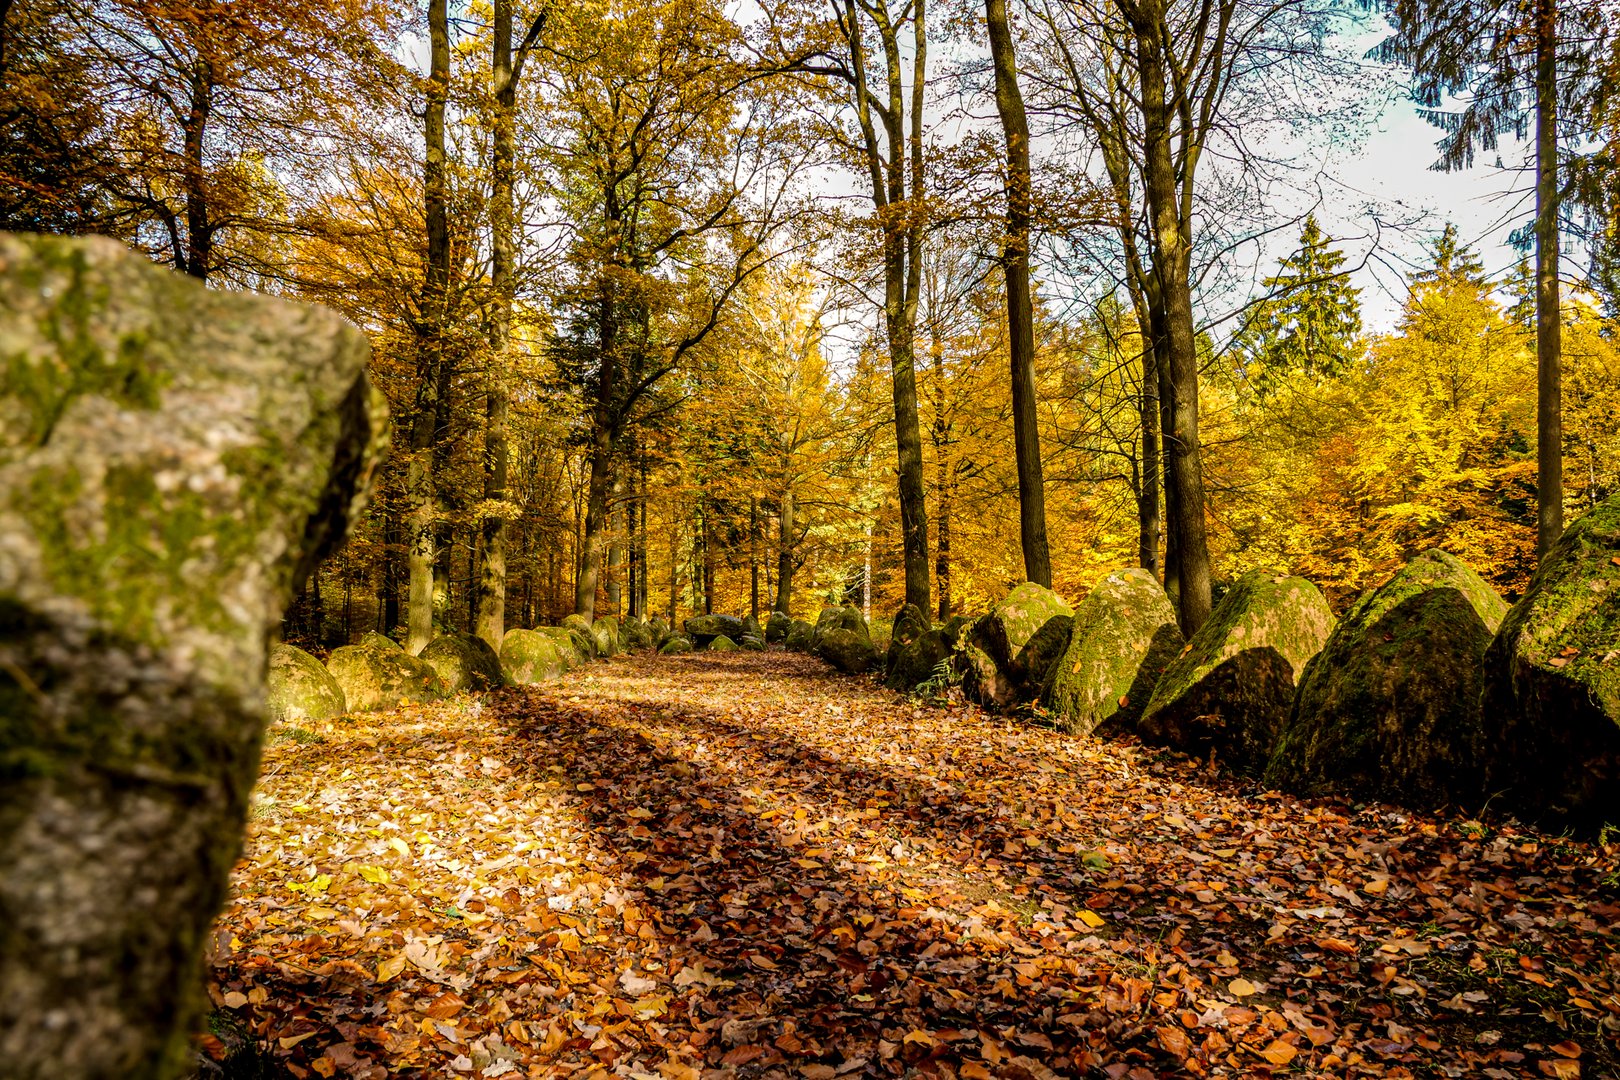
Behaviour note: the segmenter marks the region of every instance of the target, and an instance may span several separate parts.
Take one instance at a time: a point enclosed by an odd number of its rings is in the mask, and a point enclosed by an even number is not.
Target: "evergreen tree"
[[[1359,290],[1349,285],[1344,253],[1333,248],[1312,214],[1303,225],[1299,249],[1282,261],[1277,274],[1266,279],[1267,298],[1256,304],[1234,344],[1245,378],[1264,396],[1282,379],[1301,376],[1314,381],[1338,377],[1348,370],[1361,352]]]

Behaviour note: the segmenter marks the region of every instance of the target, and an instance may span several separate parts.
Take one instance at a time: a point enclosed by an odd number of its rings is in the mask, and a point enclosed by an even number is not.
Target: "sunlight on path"
[[[553,684],[279,734],[268,749],[237,895],[218,931],[214,1002],[269,1045],[294,1076],[893,1076],[1245,1076],[1277,1071],[1333,1075],[1606,1076],[1615,1064],[1616,888],[1598,883],[1592,849],[1402,814],[1286,800],[1130,746],[1075,739],[964,709],[929,709],[790,654],[620,658]]]

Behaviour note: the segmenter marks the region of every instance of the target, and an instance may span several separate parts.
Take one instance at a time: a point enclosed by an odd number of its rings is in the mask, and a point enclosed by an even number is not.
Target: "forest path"
[[[962,706],[926,707],[793,654],[747,653],[620,657],[554,683],[284,733],[269,746],[236,899],[223,917],[211,994],[300,1076],[491,1076],[940,1076],[1615,1075],[1620,963],[1612,851],[1390,811],[1294,801],[1212,774],[1199,764],[1127,744],[1068,737]]]

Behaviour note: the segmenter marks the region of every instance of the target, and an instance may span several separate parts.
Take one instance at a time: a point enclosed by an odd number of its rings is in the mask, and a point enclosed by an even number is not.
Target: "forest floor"
[[[217,1056],[246,1035],[295,1077],[847,1077],[1482,1076],[1620,1076],[1620,890],[1615,849],[1393,810],[1284,798],[1190,760],[1122,742],[1073,738],[959,705],[924,705],[792,654],[621,657],[572,674],[564,682],[272,733],[233,898],[215,934],[211,992],[217,1012],[203,1051]]]

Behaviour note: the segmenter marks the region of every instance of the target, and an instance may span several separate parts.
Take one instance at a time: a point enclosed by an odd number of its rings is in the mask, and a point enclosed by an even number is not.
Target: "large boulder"
[[[839,627],[829,630],[820,635],[815,647],[815,654],[840,671],[849,674],[860,674],[869,670],[878,659],[878,655],[869,638],[858,631]]]
[[[785,648],[791,651],[808,652],[811,648],[815,639],[814,627],[805,620],[793,620],[784,638]]]
[[[647,627],[655,647],[659,646],[670,637],[670,627],[661,617],[653,616],[647,620]]]
[[[710,639],[704,647],[706,651],[721,652],[737,651],[740,646],[728,636],[721,635]]]
[[[271,648],[266,683],[266,698],[269,717],[272,722],[298,723],[304,721],[321,721],[343,715],[347,710],[343,690],[321,662],[307,652],[285,644],[276,644]]]
[[[1039,585],[1025,581],[974,623],[967,637],[963,668],[963,691],[969,698],[988,708],[1003,709],[1035,699],[1049,669],[1063,651],[1067,642],[1073,611],[1056,593]]]
[[[763,640],[763,631],[757,617],[751,614],[743,618],[742,622],[743,624],[741,636],[757,638]]]
[[[746,635],[738,639],[737,644],[739,648],[745,651],[764,651],[766,647],[765,643],[761,638]]]
[[[402,650],[402,646],[389,637],[375,631],[366,631],[354,644],[379,647],[385,649]]]
[[[1505,602],[1475,573],[1449,553],[1432,549],[1414,559],[1383,586],[1363,596],[1336,627],[1322,650],[1306,664],[1289,721],[1265,773],[1268,784],[1305,794],[1343,793],[1423,807],[1451,804],[1476,805],[1481,795],[1479,701],[1482,685],[1481,660],[1507,609]]]
[[[419,655],[439,676],[447,692],[480,691],[498,688],[504,683],[501,660],[492,647],[479,636],[459,631],[448,631],[434,638]]]
[[[777,642],[784,641],[792,625],[792,620],[788,615],[778,611],[772,611],[765,625],[765,641],[770,642]]]
[[[725,636],[733,640],[744,635],[745,629],[744,620],[734,616],[714,614],[704,614],[688,618],[684,624],[685,636],[699,649],[705,648],[714,638]]]
[[[827,607],[821,611],[814,627],[813,646],[817,644],[825,634],[835,630],[850,630],[870,639],[870,631],[860,609],[853,606]]]
[[[663,655],[678,655],[693,652],[693,643],[681,635],[672,635],[661,645],[658,651]]]
[[[592,623],[579,614],[570,614],[562,620],[560,627],[574,637],[576,642],[586,661],[594,659],[598,656],[597,643]]]
[[[587,635],[582,634],[576,627],[557,626],[555,627],[536,627],[537,631],[550,637],[557,643],[568,664],[569,670],[588,664],[592,658],[592,646]]]
[[[1335,622],[1328,604],[1314,585],[1303,578],[1251,571],[1233,583],[1204,625],[1164,671],[1136,728],[1143,739],[1200,756],[1212,752],[1228,765],[1243,772],[1263,769],[1270,757],[1293,704],[1297,675],[1326,642]]]
[[[950,663],[956,652],[956,647],[943,627],[926,631],[900,649],[886,676],[885,685],[891,689],[902,692],[909,692],[934,678],[941,665]]]
[[[335,648],[327,660],[327,668],[344,692],[348,708],[352,712],[376,711],[439,701],[447,696],[447,689],[434,667],[421,658],[412,656],[399,648],[389,649],[372,643]]]
[[[112,240],[0,235],[0,914],[0,1061],[13,1077],[169,1077],[184,1067],[208,929],[226,897],[259,760],[271,639],[299,582],[347,534],[386,444],[386,411],[368,383],[366,336],[330,311],[225,289],[209,290]]]
[[[526,685],[558,679],[572,668],[572,644],[565,646],[552,636],[539,630],[516,629],[507,631],[503,634],[500,662],[506,679],[516,685]]]
[[[1066,731],[1086,735],[1104,725],[1129,729],[1142,714],[1162,673],[1186,643],[1177,624],[1176,613],[1159,581],[1147,570],[1135,568],[1111,572],[1096,583],[1075,610],[1066,647],[1057,661],[1051,665],[1042,687],[1042,701]]]
[[[619,621],[611,616],[603,616],[594,621],[591,632],[596,654],[605,658],[617,655],[621,650]]]
[[[885,656],[885,675],[892,674],[904,649],[932,629],[932,622],[916,604],[904,603],[896,614],[892,623],[890,639]]]
[[[1498,803],[1544,825],[1589,831],[1605,824],[1620,824],[1620,497],[1616,495],[1575,521],[1539,566],[1524,596],[1508,611],[1484,658],[1483,746],[1488,792],[1501,795]]]
[[[652,631],[646,620],[633,616],[625,618],[620,627],[620,645],[626,651],[633,651],[649,649],[655,644]]]

